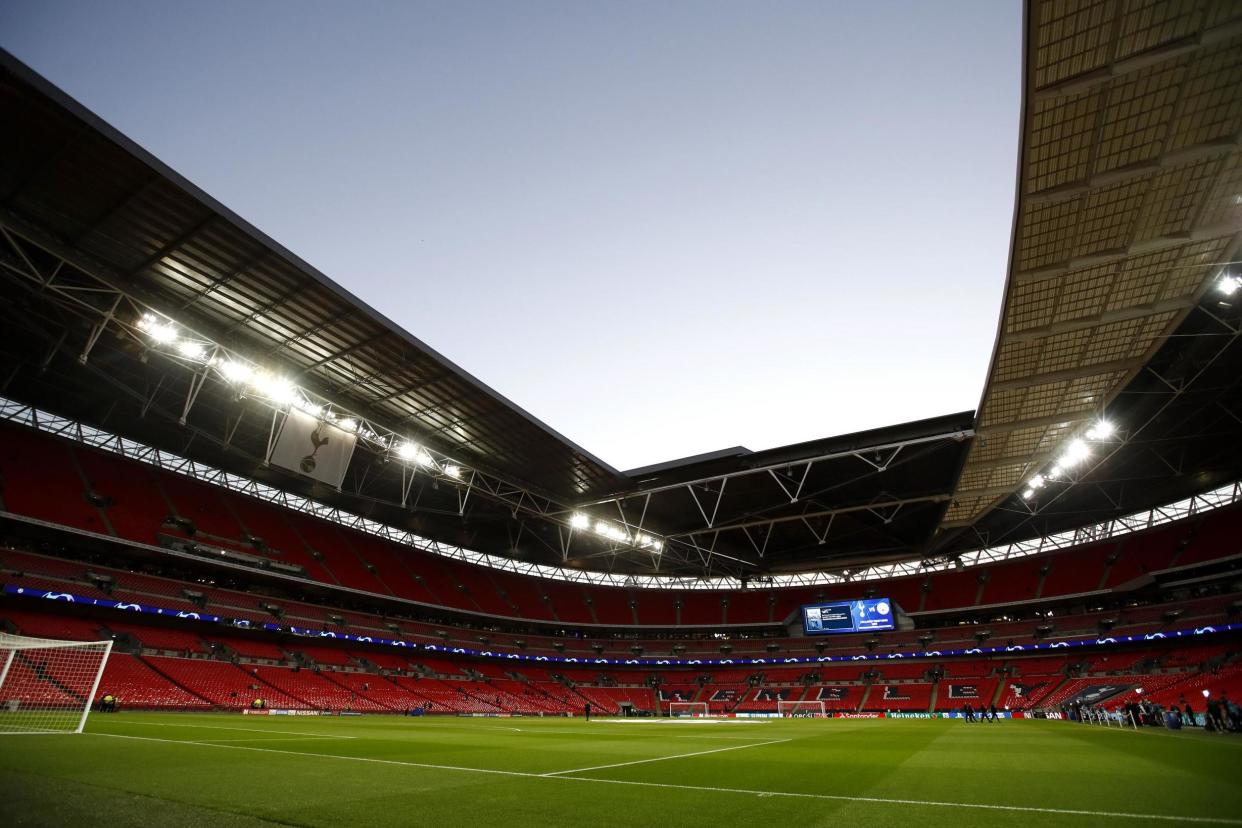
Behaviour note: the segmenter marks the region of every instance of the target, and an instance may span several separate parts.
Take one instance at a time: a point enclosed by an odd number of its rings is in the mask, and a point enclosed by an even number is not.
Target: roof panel
[[[966,461],[945,525],[959,525],[977,518],[1006,493],[1006,483],[985,464],[1028,456],[1035,462],[1082,427],[1088,415],[1102,410],[1171,333],[1207,287],[1242,226],[1242,180],[1239,136],[1242,128],[1242,38],[1234,28],[1242,10],[1186,2],[1076,2],[1072,0],[1034,0],[1030,3],[1018,204],[1005,304],[988,382],[978,416],[981,439]]]

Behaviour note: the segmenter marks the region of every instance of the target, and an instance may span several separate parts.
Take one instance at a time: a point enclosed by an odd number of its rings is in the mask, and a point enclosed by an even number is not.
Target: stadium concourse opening
[[[613,469],[469,375],[220,204],[9,54],[0,60],[5,152],[0,154],[0,313],[0,705],[0,818],[7,824],[129,823],[450,825],[498,820],[527,825],[748,823],[1242,825],[1242,502],[1242,82],[1242,8],[1235,3],[1028,2],[1024,5],[1023,94],[1013,239],[995,348],[978,409],[758,452],[733,449],[624,472]]]

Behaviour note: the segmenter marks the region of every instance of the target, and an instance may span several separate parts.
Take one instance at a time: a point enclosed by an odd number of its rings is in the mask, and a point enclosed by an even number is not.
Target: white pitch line
[[[156,726],[161,727],[176,727],[198,729],[210,729],[243,732],[249,732],[271,734],[286,734],[302,736],[312,736],[320,738],[341,739],[356,739],[356,736],[329,734],[323,734],[299,731],[292,731],[280,729],[270,729],[175,723],[143,722],[131,722],[123,721],[109,721],[108,723],[114,725],[128,725],[142,727]]]
[[[738,745],[667,756],[656,757],[603,765],[571,769],[540,774],[544,777],[552,777],[598,770],[630,766],[705,755],[750,748],[793,741],[789,738],[742,745]]]
[[[260,742],[264,743],[268,742],[285,741],[311,741],[336,738],[331,736],[300,736],[277,736],[269,738],[255,737],[246,737],[211,739],[205,739],[187,740],[197,744],[208,744],[240,742]]]
[[[340,755],[188,741],[106,733],[88,732],[87,735],[174,744],[203,746],[217,748],[379,764],[526,778],[571,781],[602,784],[612,784],[767,797],[779,797],[834,801],[861,802],[885,805],[906,805],[1097,817],[1218,825],[1242,825],[1242,819],[1203,817],[1100,811],[928,800],[916,800],[874,797],[756,790],[747,789],[567,776],[552,776],[525,772],[443,765]]]

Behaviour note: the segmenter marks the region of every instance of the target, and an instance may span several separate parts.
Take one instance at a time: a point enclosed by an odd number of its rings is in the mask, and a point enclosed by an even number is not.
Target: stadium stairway
[[[1064,676],[1060,681],[1053,685],[1045,692],[1032,698],[1027,706],[1032,708],[1041,706],[1045,700],[1056,695],[1067,685],[1076,680],[1069,676]]]
[[[998,682],[996,690],[989,702],[990,705],[995,706],[1000,705],[1009,681],[1008,677],[1002,677],[1000,681]]]
[[[857,706],[854,708],[854,712],[860,712],[865,708],[874,685],[868,682],[864,687],[864,688],[861,698]]]

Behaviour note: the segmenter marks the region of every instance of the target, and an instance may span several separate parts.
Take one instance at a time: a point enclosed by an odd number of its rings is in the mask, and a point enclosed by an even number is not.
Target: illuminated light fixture
[[[1028,481],[1028,486],[1032,489],[1037,489],[1042,488],[1046,483],[1045,476],[1037,474]]]
[[[594,528],[595,533],[601,536],[618,542],[629,543],[631,539],[629,534],[625,530],[602,521],[596,521]]]
[[[184,357],[190,359],[202,359],[205,353],[205,346],[200,342],[189,340],[182,340],[176,343],[176,348],[179,354]]]
[[[154,341],[159,344],[171,344],[177,340],[177,331],[174,325],[160,321],[154,314],[147,313],[142,316],[137,324],[140,330],[144,331]]]
[[[448,476],[455,479],[460,479],[462,472],[460,467],[454,464],[447,464],[444,468],[444,473]]]
[[[427,468],[435,466],[435,460],[427,451],[419,449],[416,453],[414,459],[417,464],[422,467]]]
[[[1022,495],[1023,499],[1029,500],[1035,495],[1035,491],[1033,488],[1029,488],[1024,491]]]
[[[297,388],[292,382],[285,378],[268,373],[260,373],[253,376],[249,383],[252,390],[274,402],[281,405],[293,402],[297,396]]]
[[[1091,456],[1091,450],[1085,441],[1078,439],[1074,439],[1067,446],[1064,452],[1058,460],[1058,464],[1062,467],[1067,468],[1071,468],[1079,464]]]
[[[1116,432],[1116,426],[1108,420],[1100,420],[1093,425],[1085,434],[1086,438],[1092,440],[1107,440]]]
[[[1242,285],[1242,277],[1233,275],[1222,277],[1218,283],[1218,288],[1219,292],[1226,296],[1232,296]]]
[[[416,445],[407,442],[399,444],[396,449],[397,456],[404,460],[411,460],[416,457],[420,450]]]
[[[1047,472],[1046,478],[1050,480],[1055,480],[1061,477],[1064,473],[1064,469],[1060,464],[1056,464]]]
[[[232,382],[239,383],[248,381],[254,375],[254,369],[245,363],[234,360],[217,360],[216,365],[217,369],[223,374],[226,379]]]
[[[321,419],[324,412],[323,406],[304,399],[301,399],[294,402],[294,407],[303,412],[317,419]]]
[[[575,529],[585,529],[590,527],[590,517],[582,513],[574,513],[570,519],[570,526]]]
[[[357,428],[357,424],[355,420],[351,418],[346,418],[336,422],[335,425],[341,429],[350,432],[354,432]]]

